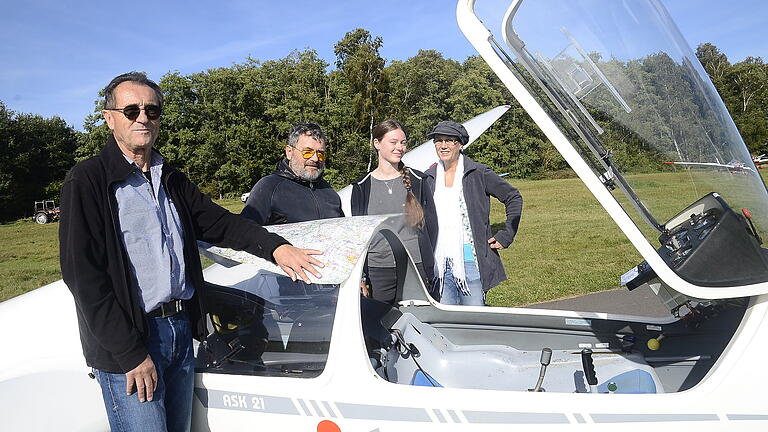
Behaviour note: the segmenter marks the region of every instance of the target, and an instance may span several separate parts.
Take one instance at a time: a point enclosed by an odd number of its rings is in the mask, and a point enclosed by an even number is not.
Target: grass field
[[[524,198],[524,210],[518,236],[511,247],[500,252],[509,279],[489,292],[488,303],[497,306],[519,306],[617,288],[620,275],[641,261],[641,257],[578,178],[551,180],[511,180],[512,184],[519,188]],[[37,225],[29,219],[0,225],[0,302],[59,279],[57,224]],[[668,217],[680,210],[679,202],[691,203],[711,190],[692,190],[689,176],[696,175],[686,171],[636,175],[631,177],[635,189],[645,202],[652,203],[654,212]],[[719,190],[739,187],[744,179],[724,173],[717,185]],[[491,220],[497,230],[503,223],[503,207],[493,199]],[[239,213],[243,204],[237,200],[224,200],[218,202],[230,211]],[[656,234],[645,228],[646,235],[652,240]],[[617,198],[622,202],[626,200],[616,191]],[[670,184],[674,190],[670,193]]]
[[[0,300],[5,300],[57,280],[61,278],[58,257],[58,223],[51,223],[44,225],[39,225],[28,219],[13,223],[0,225]]]
[[[524,212],[518,236],[512,246],[501,253],[509,279],[489,293],[488,302],[493,305],[502,306],[522,305],[594,292],[618,287],[618,276],[642,260],[602,208],[577,178],[553,180],[511,180],[524,196]],[[57,223],[38,225],[30,220],[23,220],[0,226],[0,300],[5,300],[59,279]],[[492,221],[498,229],[503,222],[503,207],[493,199]],[[239,212],[243,204],[235,199],[218,202],[231,211]]]
[[[524,210],[518,234],[512,246],[500,253],[509,279],[489,292],[487,302],[495,306],[516,306],[569,297],[610,289],[618,288],[619,276],[639,262],[641,258],[596,200],[578,178],[531,181],[513,180],[512,184],[519,188],[524,198]],[[499,229],[504,218],[503,207],[492,199],[492,221]]]

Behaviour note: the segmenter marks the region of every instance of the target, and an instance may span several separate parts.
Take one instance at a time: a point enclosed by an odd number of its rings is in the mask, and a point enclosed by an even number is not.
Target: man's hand
[[[143,362],[130,371],[126,373],[126,394],[131,395],[137,390],[139,402],[152,401],[154,392],[157,386],[158,376],[153,362],[149,353]]]
[[[272,255],[276,262],[291,279],[296,281],[298,277],[306,283],[311,283],[304,271],[306,269],[316,277],[320,279],[321,275],[315,267],[316,266],[321,268],[325,267],[322,263],[310,255],[322,255],[322,251],[307,249],[300,249],[290,245],[284,244],[275,249]]]
[[[496,237],[492,237],[488,239],[488,241],[489,247],[493,249],[505,249],[505,246],[504,246],[499,242],[494,238]]]

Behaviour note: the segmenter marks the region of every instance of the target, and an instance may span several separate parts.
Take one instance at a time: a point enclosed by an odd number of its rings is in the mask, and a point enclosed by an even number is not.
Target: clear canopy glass
[[[759,231],[765,233],[768,228],[768,195],[761,177],[729,114],[703,68],[659,1],[537,0],[503,1],[488,0],[476,2],[475,11],[491,31],[501,56],[509,56],[511,67],[528,82],[533,93],[560,112],[559,119],[596,172],[615,183],[630,198],[619,200],[635,207],[652,228],[660,232],[667,221],[690,204],[710,192],[718,192],[733,209],[748,208]]]
[[[544,110],[622,207],[633,217],[665,264],[654,259],[656,272],[672,270],[693,287],[743,287],[742,293],[765,293],[768,272],[768,250],[760,246],[768,228],[768,193],[760,174],[735,125],[706,72],[659,0],[511,0],[476,0],[473,10],[489,31],[488,43]],[[721,296],[707,291],[708,296]]]

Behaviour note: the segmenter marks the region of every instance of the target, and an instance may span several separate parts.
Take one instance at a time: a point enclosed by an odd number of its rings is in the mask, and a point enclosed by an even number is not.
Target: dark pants
[[[368,276],[371,287],[371,294],[374,299],[380,301],[394,305],[398,299],[395,298],[397,293],[397,275],[395,267],[374,267],[368,266]],[[430,288],[424,268],[422,263],[415,263],[417,270],[423,282],[427,288]]]

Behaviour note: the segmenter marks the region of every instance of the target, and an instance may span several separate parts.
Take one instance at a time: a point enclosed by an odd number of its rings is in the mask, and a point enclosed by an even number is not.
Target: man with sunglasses
[[[305,271],[320,276],[314,265],[323,266],[312,256],[321,252],[294,248],[280,236],[270,233],[258,224],[229,212],[215,204],[180,172],[171,167],[153,147],[159,131],[163,97],[160,88],[142,73],[132,72],[115,77],[105,89],[104,120],[112,132],[102,151],[96,156],[78,164],[69,172],[61,189],[60,256],[63,279],[74,295],[84,356],[101,387],[111,430],[185,431],[190,429],[194,375],[193,336],[200,339],[206,335],[204,285],[196,239],[245,251],[277,263],[293,278],[308,280]]]
[[[278,162],[277,169],[257,182],[250,193],[243,210],[241,214],[263,225],[290,223],[343,216],[340,198],[330,184],[322,178],[326,157],[326,137],[320,126],[314,123],[309,122],[296,125],[291,129],[285,149],[285,158]]]

